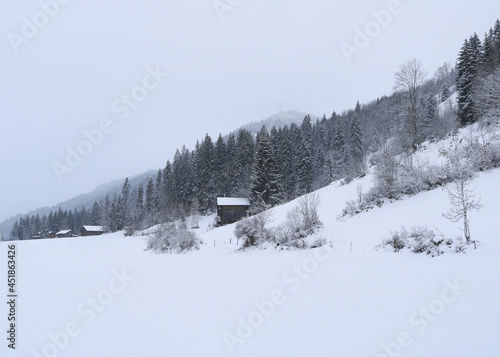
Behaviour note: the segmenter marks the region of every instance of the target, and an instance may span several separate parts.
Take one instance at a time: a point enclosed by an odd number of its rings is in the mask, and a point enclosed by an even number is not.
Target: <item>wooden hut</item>
[[[250,207],[250,203],[249,199],[245,198],[241,198],[219,197],[217,200],[217,214],[220,219],[221,224],[226,224],[233,223],[245,217],[246,217],[248,208]]]

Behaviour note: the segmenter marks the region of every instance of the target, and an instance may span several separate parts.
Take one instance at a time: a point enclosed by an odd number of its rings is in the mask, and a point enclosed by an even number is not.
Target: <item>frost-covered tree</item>
[[[426,74],[420,61],[413,59],[400,66],[399,70],[395,75],[395,82],[394,89],[402,94],[403,98],[403,110],[402,117],[403,131],[406,135],[405,145],[415,151],[420,143],[422,138],[421,134],[420,111],[419,101],[420,95],[420,88],[424,81],[426,76]]]
[[[478,111],[482,124],[498,124],[500,120],[500,65],[494,72],[479,80],[479,85],[476,93],[479,106],[479,110]]]
[[[216,196],[223,196],[228,194],[227,188],[228,174],[226,167],[228,163],[228,157],[227,146],[223,139],[220,133],[215,146],[214,158],[213,173],[215,184],[215,188]]]
[[[349,150],[350,168],[350,172],[352,176],[356,176],[360,174],[363,170],[363,152],[362,133],[359,118],[360,109],[360,105],[359,101],[358,101],[349,123]]]
[[[273,206],[281,202],[281,191],[279,181],[279,174],[275,156],[270,140],[269,135],[264,125],[259,134],[259,142],[257,147],[257,151],[254,170],[252,188],[253,201],[257,201],[262,200],[266,205]]]
[[[445,102],[451,95],[448,85],[444,84],[442,88],[440,97],[441,101],[441,102]]]
[[[292,140],[291,134],[288,126],[283,127],[281,134],[280,147],[278,154],[278,158],[277,162],[279,167],[281,187],[283,191],[284,200],[289,201],[295,198],[297,181],[296,160],[295,146]]]
[[[141,222],[144,218],[144,189],[142,184],[138,186],[137,192],[137,196],[135,206],[135,221],[137,222]]]
[[[476,175],[477,165],[480,159],[483,148],[464,145],[461,139],[455,137],[451,143],[449,149],[441,152],[446,159],[446,163],[443,170],[452,183],[443,188],[448,194],[450,202],[450,210],[442,216],[454,222],[463,221],[463,232],[467,243],[471,243],[470,222],[469,215],[471,211],[478,210],[482,207],[480,200],[474,193],[474,189],[470,189],[470,183]]]
[[[151,223],[152,222],[152,218],[154,214],[154,185],[153,180],[154,179],[150,178],[147,183],[146,187],[145,198],[145,208],[146,214]]]
[[[251,195],[252,172],[254,163],[255,149],[255,143],[252,135],[248,130],[240,129],[237,134],[237,138],[235,158],[236,162],[236,168],[234,180],[234,185],[236,189],[235,195],[243,197],[250,197]]]
[[[308,143],[304,138],[300,143],[298,150],[297,175],[297,186],[298,190],[297,195],[299,196],[308,193],[312,191],[313,178],[313,156],[311,147],[309,141]]]
[[[91,218],[90,223],[91,221],[91,225],[101,225],[101,208],[98,202],[94,202],[91,214]]]
[[[333,147],[333,163],[335,175],[335,178],[341,178],[346,176],[347,172],[347,167],[349,160],[349,156],[346,146],[343,128],[340,124],[336,122],[334,132]]]
[[[209,211],[215,206],[216,189],[214,165],[215,165],[215,148],[211,138],[207,133],[204,139],[196,150],[195,174],[196,176],[196,194],[199,204],[200,209],[204,211]],[[189,205],[185,205],[187,210],[188,206]]]
[[[225,174],[226,180],[225,191],[228,196],[235,196],[238,188],[237,183],[237,171],[236,148],[236,141],[234,133],[229,133],[226,145],[226,150],[227,158],[226,156]]]
[[[477,119],[476,105],[474,95],[474,88],[476,83],[480,60],[481,50],[481,42],[475,33],[470,39],[465,41],[459,53],[457,61],[457,77],[456,81],[457,87],[458,113],[459,120],[462,125],[474,123]]]

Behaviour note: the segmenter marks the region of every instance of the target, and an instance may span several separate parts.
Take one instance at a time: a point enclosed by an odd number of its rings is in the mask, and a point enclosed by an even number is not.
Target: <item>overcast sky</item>
[[[356,101],[367,102],[392,92],[394,74],[399,65],[413,58],[420,59],[430,76],[445,62],[455,63],[457,53],[465,38],[477,31],[482,37],[500,15],[500,2],[496,0],[457,1],[445,0],[338,1],[326,0],[205,0],[201,1],[119,0],[100,1],[94,0],[42,0],[4,1],[0,5],[1,58],[0,98],[1,134],[0,220],[42,206],[49,206],[91,190],[100,184],[162,167],[184,143],[189,149],[208,132],[215,141],[218,132],[225,133],[251,121],[263,119],[279,111],[293,109],[319,115],[353,107]]]

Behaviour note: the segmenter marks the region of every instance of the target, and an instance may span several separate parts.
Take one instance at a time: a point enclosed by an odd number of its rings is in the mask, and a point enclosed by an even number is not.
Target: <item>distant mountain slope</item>
[[[258,133],[261,129],[264,124],[269,130],[274,126],[277,128],[294,123],[300,125],[306,115],[310,115],[313,122],[318,118],[317,116],[293,110],[289,110],[287,111],[279,112],[265,119],[259,121],[255,121],[243,126],[235,131],[237,131],[240,129],[245,129],[253,133]]]
[[[111,198],[120,193],[123,185],[124,179],[119,179],[103,184],[88,193],[81,194],[75,197],[50,207],[42,207],[26,213],[24,214],[33,215],[48,215],[52,211],[56,211],[60,208],[63,210],[74,210],[75,208],[79,209],[83,207],[87,209],[91,209],[94,202],[103,199],[108,195]],[[129,178],[132,189],[136,189],[141,184],[145,185],[148,179],[156,174],[157,170],[150,170],[142,174]],[[21,215],[19,214],[0,223],[0,232],[3,232],[4,239],[8,238],[15,222]]]

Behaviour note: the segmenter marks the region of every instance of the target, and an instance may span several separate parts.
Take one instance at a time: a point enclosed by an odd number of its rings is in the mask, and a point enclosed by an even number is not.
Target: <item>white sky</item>
[[[59,7],[54,17],[43,16],[39,2],[34,0],[10,1],[2,0],[0,7],[0,52],[0,115],[2,122],[0,145],[0,221],[16,213],[54,204],[90,190],[100,184],[162,167],[184,143],[190,148],[208,132],[215,141],[219,132],[225,133],[251,121],[262,119],[279,111],[293,109],[319,115],[353,107],[356,101],[367,102],[392,91],[394,73],[399,65],[414,57],[420,59],[431,76],[446,60],[454,64],[459,49],[466,37],[476,32],[482,37],[500,15],[500,2],[496,0],[457,1],[415,0],[366,1],[298,0],[220,0],[220,3],[236,4],[220,18],[211,0],[189,1],[73,0]],[[53,169],[54,161],[66,165],[67,146],[75,150],[85,138],[81,131],[96,129],[104,118],[109,118],[114,127],[81,163],[59,180]],[[390,3],[398,4],[398,11],[360,53],[352,55],[350,64],[341,51],[342,42],[353,44],[356,26],[362,29],[374,19],[370,12],[386,10]],[[157,88],[147,92],[147,97],[123,120],[110,108],[113,103],[142,83],[148,67],[170,73]],[[23,17],[33,21],[33,15],[40,26],[35,35],[14,47],[11,43],[14,36],[23,36]],[[41,0],[40,3],[52,3],[56,0]]]

